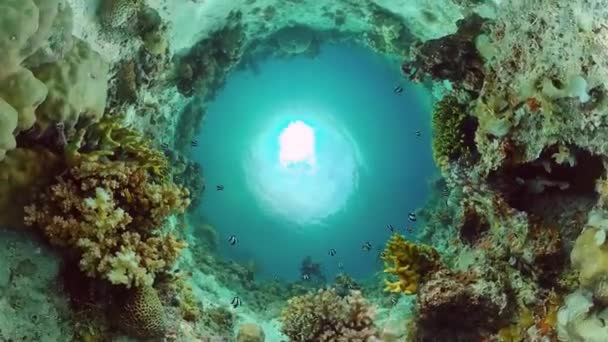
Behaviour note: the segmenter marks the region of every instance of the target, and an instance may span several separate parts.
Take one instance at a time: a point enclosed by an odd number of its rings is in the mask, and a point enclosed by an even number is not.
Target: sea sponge
[[[344,298],[340,297],[333,289],[329,289],[291,298],[281,315],[282,326],[281,331],[293,341],[310,342],[330,342],[370,341],[378,335],[373,320],[373,312],[359,291],[352,291],[350,295]]]
[[[595,298],[606,305],[608,305],[608,244],[606,243],[605,232],[601,229],[593,227],[587,227],[579,236],[576,241],[570,257],[573,267],[580,271],[579,279],[581,287],[594,293]]]
[[[18,122],[17,129],[20,131],[26,130],[33,126],[36,120],[35,111],[38,106],[45,100],[48,91],[46,85],[38,79],[28,69],[22,68],[17,71],[0,82],[0,96],[18,112]]]
[[[16,144],[15,138],[13,134],[17,126],[18,120],[18,114],[14,108],[1,98],[0,99],[0,161],[4,159],[6,152],[15,148]]]
[[[439,267],[439,255],[435,249],[429,246],[414,243],[407,241],[401,234],[393,234],[386,247],[381,257],[385,262],[385,267],[384,272],[392,274],[398,277],[398,280],[394,281],[385,280],[386,290],[393,293],[412,294],[417,292],[421,278],[432,269]]]
[[[433,127],[433,139],[432,144],[433,152],[433,156],[437,165],[444,170],[448,168],[450,162],[453,162],[461,158],[469,158],[472,156],[474,147],[473,135],[475,126],[472,122],[472,118],[467,115],[466,107],[460,104],[456,98],[448,95],[436,104],[433,111],[432,123]]]
[[[22,51],[27,48],[29,39],[35,34],[38,28],[39,18],[39,10],[35,3],[31,0],[3,0],[0,4],[0,64],[2,67],[0,70],[0,80],[17,71],[24,58]]]
[[[155,289],[149,285],[144,287],[132,289],[125,292],[119,302],[117,322],[120,328],[131,335],[144,338],[155,337],[161,337],[166,333],[167,327],[166,317],[163,306]]]
[[[96,52],[83,40],[75,39],[74,45],[64,58],[54,63],[45,64],[32,70],[36,77],[46,84],[48,88],[48,95],[46,99],[38,108],[36,112],[38,122],[43,130],[50,124],[61,122],[68,128],[73,128],[80,119],[90,123],[98,121],[102,116],[106,107],[109,68],[107,63],[103,61],[100,55]]]

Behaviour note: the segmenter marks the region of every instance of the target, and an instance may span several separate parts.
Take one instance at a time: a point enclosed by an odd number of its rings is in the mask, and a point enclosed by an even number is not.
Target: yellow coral
[[[385,261],[385,267],[384,272],[392,274],[400,278],[396,281],[385,280],[386,290],[392,293],[397,293],[412,294],[416,292],[422,276],[431,269],[437,266],[439,262],[439,255],[435,249],[427,245],[417,244],[407,241],[402,235],[394,234],[388,242],[381,258]]]
[[[127,159],[135,161],[142,167],[156,176],[166,178],[168,174],[168,162],[162,152],[150,147],[151,142],[134,129],[122,125],[120,117],[114,116],[106,116],[98,122],[92,125],[85,131],[81,131],[79,136],[72,141],[66,150],[66,156],[71,164],[76,164],[84,158],[90,161],[100,161],[104,158],[118,155],[122,155],[122,159]],[[85,141],[89,145],[94,146],[93,150],[83,150],[82,146]]]

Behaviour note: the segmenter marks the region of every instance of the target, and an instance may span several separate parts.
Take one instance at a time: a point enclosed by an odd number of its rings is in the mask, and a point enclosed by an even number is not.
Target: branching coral
[[[437,165],[443,169],[447,168],[449,163],[457,160],[461,158],[465,160],[473,156],[475,146],[473,140],[473,134],[476,127],[475,123],[472,118],[467,115],[466,107],[460,104],[454,96],[446,96],[435,105],[432,121],[433,125],[434,133],[432,145],[433,149],[433,155]]]
[[[316,293],[311,293],[293,298],[288,301],[288,305],[283,311],[281,316],[282,324],[282,332],[293,341],[310,342],[358,342],[370,341],[377,335],[370,308],[359,291],[353,291],[349,296],[342,298],[333,290],[321,290]]]
[[[429,271],[439,266],[439,255],[436,250],[429,246],[413,243],[406,240],[402,235],[394,234],[388,242],[381,258],[385,261],[385,267],[384,272],[392,274],[400,278],[396,281],[385,280],[386,290],[395,293],[413,294],[417,291],[421,278]]]
[[[138,287],[151,284],[156,273],[169,269],[178,257],[185,244],[172,233],[162,231],[166,219],[170,215],[183,212],[189,204],[188,191],[162,178],[152,178],[157,168],[151,167],[149,155],[141,154],[140,149],[159,158],[155,161],[166,163],[158,151],[147,149],[142,138],[132,130],[120,128],[110,120],[93,126],[88,133],[98,140],[91,140],[86,149],[78,150],[79,142],[71,144],[67,152],[68,168],[47,191],[43,193],[30,205],[25,208],[26,213],[25,224],[42,228],[51,244],[69,248],[81,256],[79,268],[92,277],[105,279],[111,283]]]

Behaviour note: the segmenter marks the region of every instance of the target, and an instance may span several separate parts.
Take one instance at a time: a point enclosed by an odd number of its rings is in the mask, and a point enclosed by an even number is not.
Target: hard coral
[[[418,315],[418,329],[417,333],[420,340],[439,341],[470,341],[477,340],[484,335],[496,332],[504,319],[507,312],[507,297],[504,286],[500,281],[485,279],[474,273],[453,273],[447,270],[442,270],[434,274],[420,289],[417,305]]]
[[[67,247],[81,256],[80,268],[90,276],[104,279],[112,283],[138,287],[151,284],[156,273],[169,270],[186,244],[170,232],[163,234],[162,229],[167,217],[175,213],[183,213],[189,204],[188,191],[164,179],[153,180],[154,168],[150,168],[149,158],[141,156],[137,150],[143,139],[133,131],[120,129],[107,131],[95,126],[90,133],[99,138],[81,151],[72,144],[67,155],[67,170],[43,193],[30,205],[26,207],[25,224],[39,226],[53,245]],[[101,131],[109,134],[96,135]]]
[[[460,104],[454,96],[446,96],[435,105],[432,121],[433,127],[433,139],[432,143],[433,151],[433,156],[437,165],[444,170],[448,168],[450,163],[460,159],[465,160],[472,158],[475,154],[474,133],[476,125],[472,117],[467,116],[466,107]]]
[[[85,41],[76,40],[72,48],[64,58],[54,63],[45,64],[33,69],[34,74],[48,87],[48,95],[43,103],[38,108],[36,112],[39,126],[44,129],[50,124],[61,122],[68,128],[74,127],[79,120],[90,123],[98,121],[104,113],[106,104],[109,67],[97,52],[93,51]]]
[[[123,28],[133,22],[142,6],[142,0],[104,0],[101,6],[100,11],[102,22],[106,27],[114,29]]]
[[[385,280],[386,290],[395,293],[399,293],[412,294],[416,292],[422,277],[432,270],[439,267],[439,255],[436,250],[429,246],[413,243],[406,240],[402,235],[394,234],[388,242],[381,258],[385,261],[385,267],[384,272],[392,274],[400,278],[396,281]]]
[[[333,290],[321,290],[316,293],[311,293],[293,298],[288,301],[288,305],[283,311],[281,316],[282,324],[282,332],[293,341],[310,342],[357,342],[372,341],[377,335],[370,308],[358,291],[353,291],[348,297],[342,298]]]
[[[119,303],[117,320],[118,326],[133,336],[142,337],[158,337],[164,335],[167,328],[167,324],[163,306],[155,289],[150,286],[143,287],[129,290],[124,293]]]

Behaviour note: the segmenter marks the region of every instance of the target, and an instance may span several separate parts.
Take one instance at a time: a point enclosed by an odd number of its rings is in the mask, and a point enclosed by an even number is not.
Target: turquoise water
[[[391,224],[403,234],[409,224],[407,214],[423,206],[428,194],[428,180],[438,172],[432,162],[429,95],[421,86],[410,84],[399,74],[399,65],[362,48],[342,45],[324,47],[317,58],[295,57],[288,60],[271,59],[260,63],[258,72],[237,71],[230,75],[224,88],[209,106],[193,157],[204,166],[207,189],[199,209],[220,234],[222,256],[244,262],[254,260],[259,278],[300,279],[299,267],[303,258],[309,256],[321,263],[328,279],[332,279],[340,261],[351,276],[361,278],[381,270],[377,257],[390,233],[386,225]],[[281,167],[278,162],[279,136],[289,123],[299,121],[308,126],[315,132],[315,165],[303,163]],[[368,241],[373,245],[371,252],[362,251],[362,245]],[[232,234],[238,238],[238,243],[232,247],[227,241]],[[405,89],[398,95],[393,90],[397,84]],[[224,185],[224,191],[216,191],[216,185]],[[328,250],[336,249],[336,256],[330,256]]]

